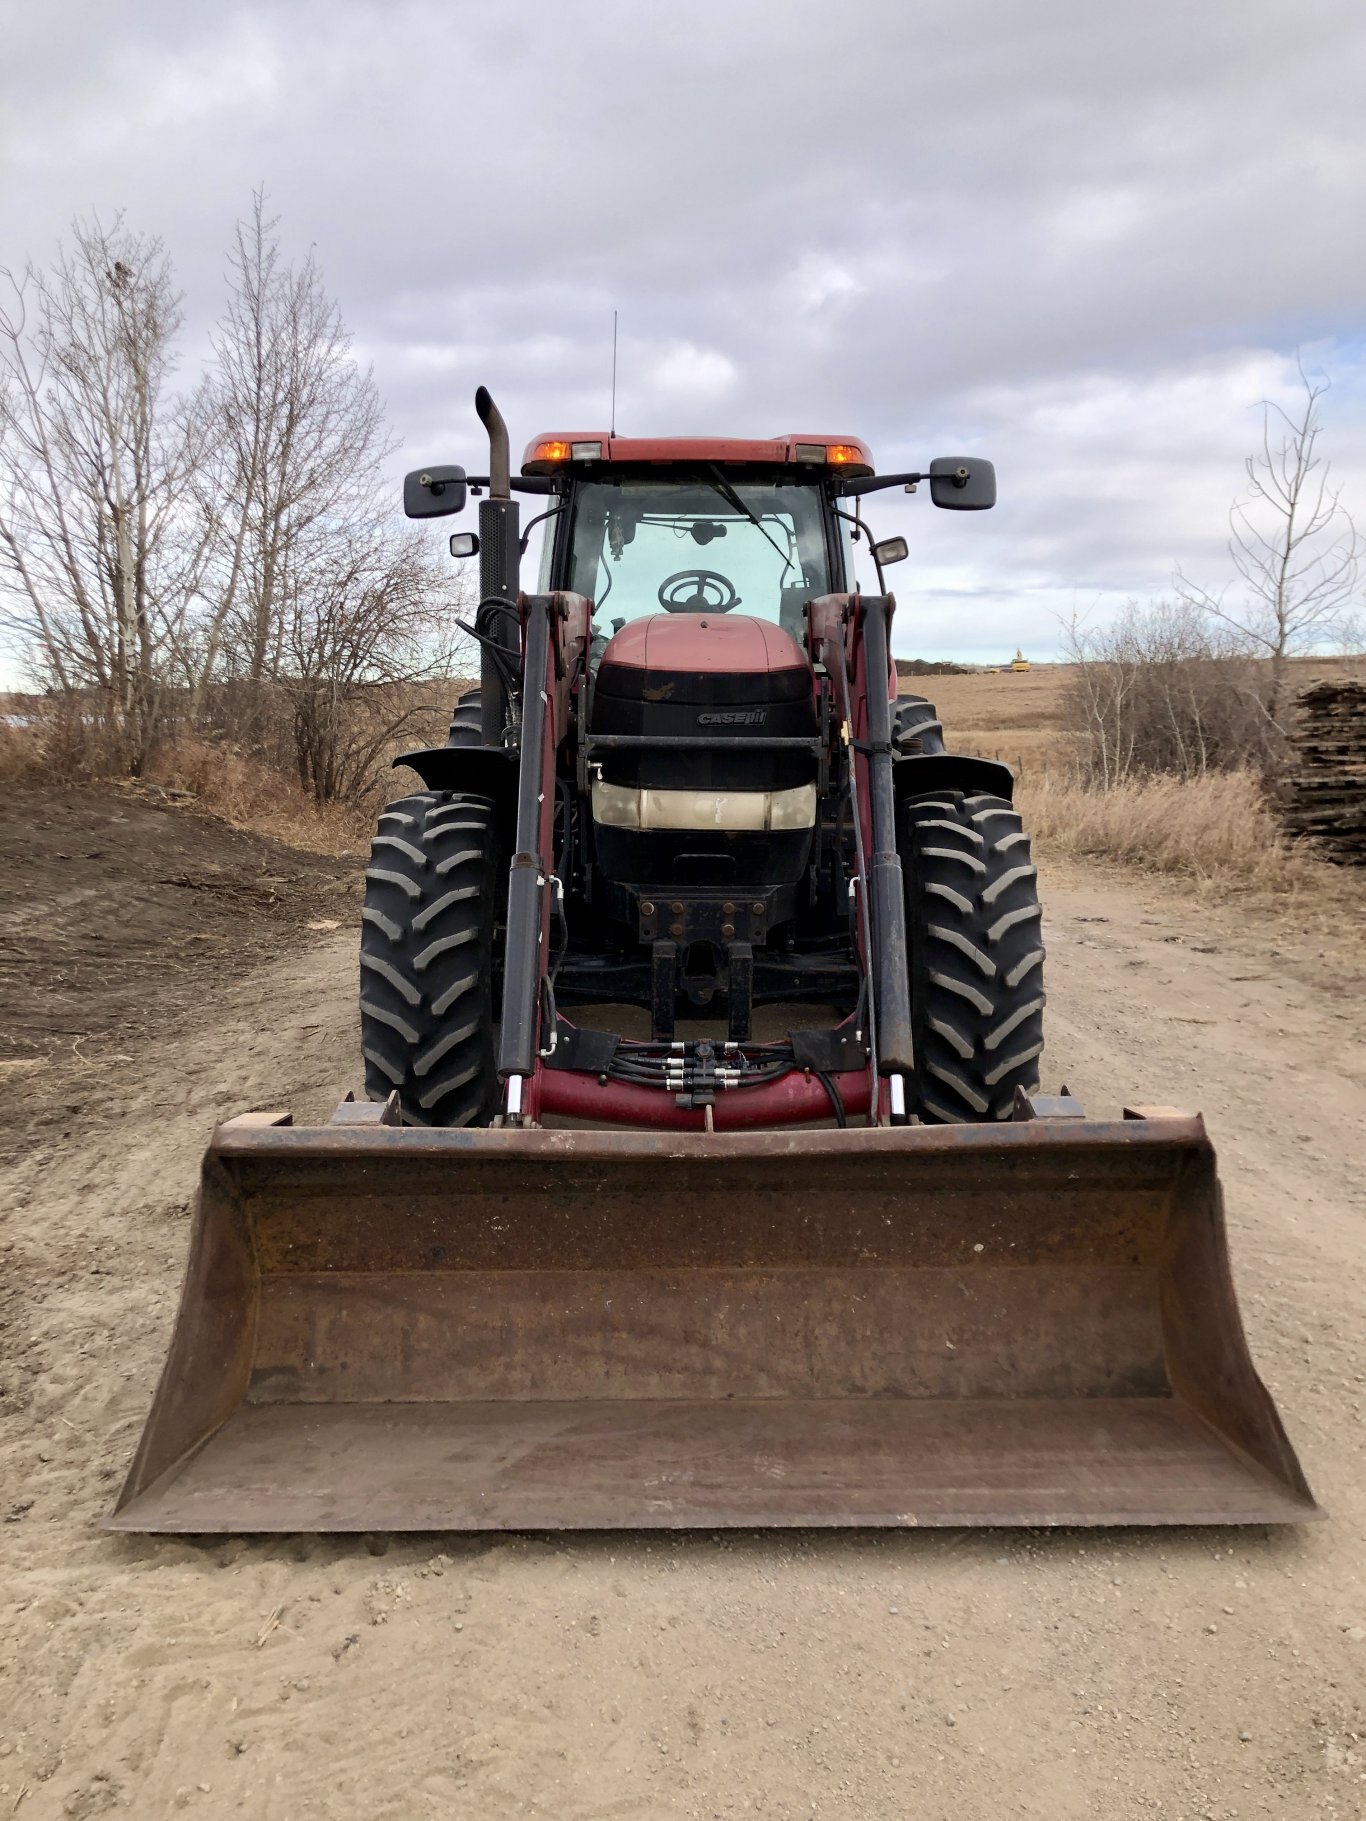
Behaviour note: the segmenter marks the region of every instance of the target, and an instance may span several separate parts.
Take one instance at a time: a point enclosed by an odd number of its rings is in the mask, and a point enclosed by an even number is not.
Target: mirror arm
[[[861,535],[867,544],[877,574],[879,594],[885,594],[886,590],[882,567],[878,559],[874,542],[870,530],[864,522],[854,515],[843,511],[837,507],[833,509],[836,517],[844,520],[853,526],[855,540]]]
[[[565,494],[568,490],[567,479],[555,476],[512,476],[509,482],[510,492],[532,494]],[[467,476],[467,485],[470,492],[476,495],[490,487],[490,476]]]
[[[914,492],[918,483],[930,478],[928,474],[916,472],[853,477],[833,483],[836,497],[852,497],[904,484],[908,492]]]
[[[853,497],[900,485],[913,494],[921,481],[929,480],[934,503],[938,506],[961,510],[982,510],[996,504],[995,465],[981,457],[940,457],[933,461],[928,471],[854,477],[829,481],[832,497]]]

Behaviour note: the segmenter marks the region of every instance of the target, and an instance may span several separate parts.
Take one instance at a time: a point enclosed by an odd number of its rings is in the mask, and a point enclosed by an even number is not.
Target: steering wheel
[[[669,612],[704,612],[725,613],[740,605],[740,599],[730,579],[717,572],[704,569],[687,569],[671,575],[659,586],[658,601]]]

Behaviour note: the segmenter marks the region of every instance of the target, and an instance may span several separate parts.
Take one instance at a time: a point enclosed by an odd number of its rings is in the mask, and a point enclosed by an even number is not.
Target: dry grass
[[[1190,782],[1162,775],[1101,790],[1062,774],[1026,776],[1015,793],[1026,823],[1042,851],[1109,860],[1191,879],[1201,888],[1248,889],[1279,893],[1340,884],[1333,872],[1284,839],[1254,776],[1243,773],[1212,774]]]
[[[53,727],[38,713],[18,724],[0,719],[0,782],[45,776],[77,783],[99,779],[133,789],[155,787],[193,801],[193,806],[238,828],[267,835],[307,851],[331,855],[361,854],[366,850],[376,804],[317,805],[294,778],[223,745],[183,735],[159,751],[141,785],[98,763],[98,755],[83,753],[75,765],[69,750],[53,754]],[[386,794],[401,795],[406,772]],[[65,730],[58,728],[55,733],[59,743]]]
[[[1068,742],[1064,722],[1065,687],[1069,666],[1048,666],[1017,674],[980,673],[903,680],[902,689],[927,695],[936,704],[950,750],[1001,760],[1026,777],[1044,769],[1063,756]]]
[[[41,769],[41,746],[32,729],[24,725],[15,725],[0,717],[0,783],[16,780],[33,774]]]
[[[1091,788],[1060,768],[1047,772],[1027,766],[1015,796],[1042,852],[1105,860],[1189,879],[1200,889],[1337,901],[1351,886],[1341,869],[1327,865],[1284,837],[1254,777],[1243,773],[1214,774],[1189,782],[1162,776],[1105,790]],[[363,854],[380,802],[319,807],[288,778],[248,759],[202,742],[182,739],[153,767],[153,781],[191,793],[198,806],[237,827],[265,834],[306,850],[335,855]],[[378,795],[397,796],[413,781],[405,771]]]
[[[183,735],[159,752],[148,771],[148,782],[193,797],[195,806],[237,828],[262,834],[303,850],[334,856],[365,853],[377,807],[369,803],[319,805],[289,775],[217,744]],[[401,794],[401,786],[388,794]]]
[[[367,794],[353,801],[318,804],[291,772],[265,764],[230,745],[181,733],[161,750],[148,771],[151,781],[192,794],[198,806],[235,827],[270,836],[304,850],[331,855],[366,854],[376,817],[385,803],[421,787],[415,775],[406,769],[391,771],[387,764],[396,752],[445,743],[451,704],[471,686],[470,681],[458,679],[449,684],[426,686],[414,694],[414,718],[381,750],[375,782]]]
[[[266,835],[307,851],[336,856],[365,853],[376,814],[385,802],[420,786],[410,771],[389,772],[388,759],[398,751],[445,741],[450,704],[473,685],[460,678],[447,683],[413,688],[408,720],[379,755],[374,788],[357,801],[320,804],[301,785],[296,772],[249,755],[226,733],[207,739],[180,729],[157,750],[141,783],[128,779],[115,744],[102,737],[91,716],[54,697],[0,693],[0,781],[47,777],[71,784],[100,781],[128,788],[158,788],[193,801],[193,806],[237,828]]]
[[[1108,791],[1088,787],[1075,776],[1066,724],[1066,695],[1075,667],[1051,664],[1026,673],[931,677],[902,683],[936,701],[950,749],[1003,760],[1018,773],[1016,797],[1041,853],[1118,863],[1191,881],[1199,891],[1231,890],[1276,899],[1304,914],[1333,916],[1351,893],[1351,878],[1285,838],[1254,777],[1244,773],[1218,774],[1189,782],[1163,777],[1131,782]],[[1366,659],[1298,659],[1293,666],[1293,688],[1302,688],[1317,680],[1363,674]]]
[[[1062,730],[1066,684],[1071,674],[1071,666],[1052,665],[1033,668],[1029,673],[983,673],[904,680],[903,689],[912,688],[935,701],[948,732],[959,738],[974,730],[986,734]]]
[[[1063,701],[1071,666],[1040,666],[1025,675],[979,673],[903,680],[902,687],[928,695],[938,705],[950,749],[1000,758],[1021,772],[1016,797],[1042,852],[1115,862],[1194,881],[1198,889],[1225,888],[1337,903],[1352,881],[1285,839],[1252,776],[1225,773],[1189,782],[1159,777],[1101,791],[1077,781],[1069,764]],[[236,827],[263,833],[307,850],[334,855],[364,853],[380,798],[396,797],[415,782],[407,772],[383,776],[374,802],[318,807],[293,778],[224,745],[184,736],[163,750],[149,772],[151,782],[189,795],[199,807]],[[0,781],[50,771],[38,698],[11,698],[11,719],[0,716]],[[1323,676],[1362,673],[1363,660],[1304,660],[1298,687]],[[455,682],[446,692],[452,702],[468,685]],[[444,726],[420,731],[423,737],[444,738]]]

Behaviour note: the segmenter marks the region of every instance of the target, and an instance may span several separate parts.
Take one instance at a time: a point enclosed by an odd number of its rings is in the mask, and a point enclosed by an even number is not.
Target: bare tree
[[[1267,673],[1248,656],[1244,638],[1233,630],[1213,625],[1199,606],[1180,600],[1143,606],[1131,601],[1109,626],[1092,629],[1076,614],[1064,629],[1064,650],[1075,668],[1066,688],[1065,711],[1084,773],[1107,789],[1132,776],[1162,773],[1188,778],[1234,769],[1266,770],[1279,741],[1266,709]]]
[[[277,687],[291,708],[294,757],[301,787],[320,802],[364,795],[405,731],[433,714],[432,691],[423,686],[446,681],[453,669],[454,589],[435,572],[429,543],[414,530],[376,521],[329,534],[323,562],[311,568],[306,587],[291,599],[284,658]]]
[[[203,682],[220,673],[258,684],[278,677],[287,662],[291,619],[311,588],[325,592],[332,584],[328,541],[316,534],[325,523],[344,536],[349,525],[369,518],[383,460],[389,451],[380,400],[371,375],[352,360],[349,335],[311,255],[298,267],[283,261],[275,220],[266,217],[264,192],[257,191],[248,221],[239,223],[229,261],[229,306],[213,340],[215,366],[195,397],[194,413],[217,454],[199,481],[203,510],[214,520],[214,564],[206,590],[199,672]]]
[[[3,272],[11,297],[0,313],[0,577],[5,585],[4,616],[34,647],[37,671],[51,687],[87,699],[88,711],[109,721],[124,762],[135,775],[144,767],[162,720],[167,665],[182,636],[188,599],[204,550],[204,528],[186,504],[185,483],[198,461],[198,431],[167,396],[182,311],[162,242],[126,231],[119,216],[111,225],[78,222],[51,271]]]
[[[1178,574],[1177,585],[1182,598],[1230,628],[1254,651],[1270,660],[1271,684],[1266,711],[1283,732],[1287,662],[1294,654],[1349,638],[1363,543],[1353,520],[1329,481],[1330,465],[1317,450],[1321,429],[1319,405],[1331,382],[1309,378],[1300,364],[1303,403],[1294,414],[1270,401],[1264,401],[1261,449],[1246,460],[1248,498],[1235,501],[1230,511],[1229,555],[1241,580],[1240,597],[1231,603],[1226,592],[1212,593]]]
[[[1086,625],[1084,617],[1076,612],[1063,625],[1063,651],[1074,672],[1066,694],[1065,715],[1086,772],[1105,788],[1111,788],[1130,773],[1134,763],[1134,738],[1127,707],[1135,685],[1134,669],[1122,647]],[[1129,602],[1125,612],[1135,611],[1136,603]]]
[[[140,773],[158,736],[183,718],[297,772],[304,788],[321,800],[360,792],[409,723],[438,710],[423,685],[451,675],[459,589],[434,571],[429,548],[380,502],[388,444],[374,379],[353,360],[347,331],[312,259],[288,265],[259,192],[230,253],[230,296],[209,372],[187,399],[169,391],[181,309],[161,242],[84,223],[50,273],[7,274],[12,300],[0,312],[0,615],[28,641],[37,673],[68,705],[61,725],[89,749],[89,730],[111,728],[120,762]]]

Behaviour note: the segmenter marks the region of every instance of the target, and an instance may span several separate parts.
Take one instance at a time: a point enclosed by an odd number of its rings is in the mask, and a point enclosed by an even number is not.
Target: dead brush
[[[149,781],[191,794],[200,808],[239,828],[262,834],[305,850],[331,855],[361,854],[366,849],[375,808],[371,802],[319,804],[285,773],[229,746],[184,733],[158,750],[147,770]]]
[[[1256,775],[1242,770],[1185,779],[1169,775],[1130,777],[1108,787],[1068,774],[1036,774],[1022,779],[1015,794],[1042,850],[1108,860],[1193,879],[1203,889],[1237,888],[1282,893],[1315,887],[1326,870],[1283,837]]]
[[[6,783],[40,773],[43,769],[41,742],[35,729],[29,724],[0,716],[0,783]]]
[[[127,750],[118,730],[95,702],[55,695],[14,693],[0,698],[0,782],[27,777],[55,777],[67,782],[128,774]]]

